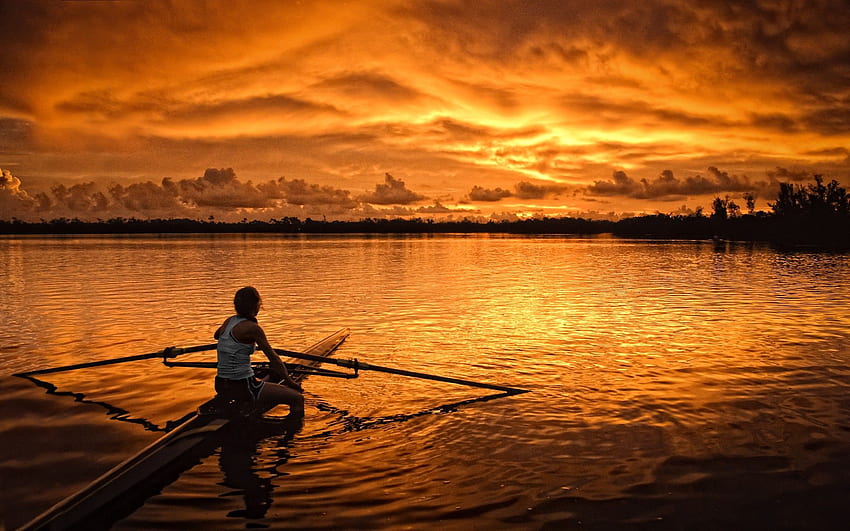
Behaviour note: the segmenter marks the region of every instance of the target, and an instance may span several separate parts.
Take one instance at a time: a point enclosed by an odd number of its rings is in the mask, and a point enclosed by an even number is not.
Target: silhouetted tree
[[[805,186],[788,183],[780,183],[780,189],[776,202],[770,204],[774,214],[781,217],[790,216],[812,215],[816,216],[831,215],[845,216],[850,215],[850,204],[846,190],[840,186],[838,182],[834,180],[824,186],[822,175],[814,175],[815,184]]]
[[[780,183],[780,188],[776,201],[771,204],[775,220],[775,232],[772,240],[793,245],[802,244],[843,248],[850,247],[850,204],[846,190],[834,180],[824,186],[822,175],[814,175],[815,183],[806,186]]]
[[[747,210],[750,215],[754,214],[755,210],[755,197],[752,192],[748,192],[743,195],[743,199],[745,200]]]
[[[722,199],[718,197],[715,198],[712,203],[712,213],[711,217],[716,220],[723,220],[727,219],[728,215],[727,209],[729,201],[727,195],[727,199]]]
[[[727,197],[727,212],[730,218],[735,218],[740,217],[740,207],[732,200]]]

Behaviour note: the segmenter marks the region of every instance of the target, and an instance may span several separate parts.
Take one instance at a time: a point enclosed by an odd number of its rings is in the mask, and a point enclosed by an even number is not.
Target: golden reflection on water
[[[804,471],[829,461],[822,453],[804,450],[818,441],[847,441],[850,313],[845,296],[850,261],[846,255],[781,253],[762,246],[689,242],[656,243],[603,239],[468,237],[330,237],[202,236],[0,240],[0,253],[6,264],[0,296],[6,326],[0,327],[0,372],[5,373],[207,343],[216,327],[230,313],[232,292],[244,285],[255,285],[265,298],[260,319],[275,346],[298,349],[344,325],[353,333],[338,355],[378,364],[529,388],[533,393],[442,411],[438,407],[483,395],[478,390],[368,373],[353,381],[310,378],[306,389],[311,420],[295,439],[295,458],[285,460],[286,481],[276,481],[274,499],[309,491],[286,510],[287,521],[300,528],[316,525],[314,509],[337,513],[324,524],[344,526],[364,517],[408,526],[424,513],[446,516],[457,506],[473,507],[471,521],[497,523],[547,499],[576,496],[589,501],[626,495],[639,485],[689,484],[720,474],[710,456],[749,459],[778,456]],[[151,361],[54,376],[51,383],[113,404],[162,426],[211,396],[210,371],[165,368]],[[169,494],[163,494],[138,511],[130,521],[146,527],[165,517]],[[221,496],[217,483],[187,474],[170,491]],[[212,459],[196,472],[215,476],[218,465]],[[260,444],[258,458],[275,462],[274,451]],[[339,505],[343,493],[351,506]]]

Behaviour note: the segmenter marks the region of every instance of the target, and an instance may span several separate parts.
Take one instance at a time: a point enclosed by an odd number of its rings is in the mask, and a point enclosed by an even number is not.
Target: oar
[[[529,392],[529,390],[473,381],[462,379],[417,372],[369,364],[364,362],[360,362],[356,359],[350,360],[321,357],[303,353],[285,350],[275,349],[275,352],[281,355],[323,363],[329,363],[356,370],[368,370],[422,379],[432,380],[474,387],[490,389],[501,391],[511,394],[517,394]]]
[[[529,390],[456,378],[423,373],[370,364],[356,360],[348,360],[322,357],[294,351],[275,349],[278,354],[295,358],[324,363],[329,363],[356,370],[368,370],[416,378],[425,379],[501,391],[512,394],[517,394],[529,392]],[[212,344],[182,348],[170,347],[158,352],[63,366],[20,373],[15,375],[23,377],[88,368],[161,357],[165,360],[189,353],[213,350],[218,346],[214,343]]]
[[[63,366],[32,371],[21,373],[14,375],[23,377],[44,374],[75,370],[79,369],[95,367],[154,358],[162,358],[164,359],[173,358],[183,354],[212,350],[216,349],[217,344],[211,344],[185,348],[169,347],[161,351],[145,354],[110,359]]]

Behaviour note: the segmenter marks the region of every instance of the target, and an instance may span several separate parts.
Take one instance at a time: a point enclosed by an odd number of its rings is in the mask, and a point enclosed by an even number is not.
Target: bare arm
[[[280,358],[274,351],[269,342],[262,328],[256,323],[252,328],[253,338],[256,343],[258,348],[264,352],[270,363],[271,369],[278,374],[283,376],[284,381],[286,385],[300,391],[302,390],[300,385],[292,379],[285,365]]]
[[[225,320],[215,332],[214,335],[214,339],[217,340],[219,339],[224,330],[226,325],[229,319]]]

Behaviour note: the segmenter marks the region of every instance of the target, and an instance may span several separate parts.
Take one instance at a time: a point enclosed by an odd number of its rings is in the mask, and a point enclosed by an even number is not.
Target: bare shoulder
[[[248,330],[262,330],[261,326],[256,321],[248,320],[247,319],[238,323],[233,329]]]
[[[238,341],[246,343],[255,342],[259,338],[264,337],[264,332],[261,326],[256,322],[248,320],[244,320],[232,328],[232,333]]]

